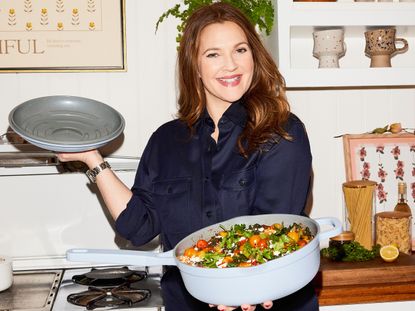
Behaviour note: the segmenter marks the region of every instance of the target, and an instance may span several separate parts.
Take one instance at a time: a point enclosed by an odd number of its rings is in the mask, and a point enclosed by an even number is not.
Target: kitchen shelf
[[[350,0],[346,0],[335,2],[296,2],[285,0],[277,0],[276,5],[277,32],[272,34],[267,43],[278,62],[278,66],[286,81],[288,88],[360,87],[393,86],[415,86],[415,2],[354,2]],[[364,54],[365,41],[364,32],[370,29],[382,27],[395,27],[397,31],[397,37],[406,39],[410,46],[406,53],[396,55],[391,59],[392,67],[388,68],[370,68],[370,58]],[[340,68],[318,68],[318,60],[312,56],[313,44],[312,31],[333,28],[344,28],[347,48],[346,55],[339,60]]]

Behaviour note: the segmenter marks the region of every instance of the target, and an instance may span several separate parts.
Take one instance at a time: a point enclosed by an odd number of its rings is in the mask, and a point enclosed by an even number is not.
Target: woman
[[[242,13],[228,4],[216,3],[201,8],[190,17],[185,27],[178,54],[179,82],[178,118],[161,126],[151,137],[141,159],[134,185],[131,190],[121,183],[111,170],[104,168],[95,178],[105,202],[116,222],[117,232],[137,245],[142,245],[160,234],[164,250],[172,249],[182,238],[201,228],[236,216],[266,213],[284,213],[303,214],[308,192],[311,168],[311,157],[308,139],[301,121],[290,113],[284,90],[284,81],[271,57],[262,44],[254,28]],[[162,289],[166,310],[209,310],[209,306],[193,298],[186,290],[176,267],[167,267],[162,280]],[[307,286],[298,292],[273,304],[277,310],[318,310],[318,305],[311,286]],[[58,155],[61,161],[78,160],[85,162],[91,169],[103,162],[101,155],[96,150],[83,153]],[[243,305],[242,310],[254,310],[255,306]],[[272,302],[264,302],[263,307],[267,309],[272,307]],[[233,309],[225,306],[217,306],[218,310]],[[276,280],[276,286],[283,286],[283,280]]]

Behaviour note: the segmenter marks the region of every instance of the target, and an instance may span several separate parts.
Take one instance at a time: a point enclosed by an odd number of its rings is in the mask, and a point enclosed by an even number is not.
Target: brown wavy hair
[[[200,34],[205,27],[214,23],[232,22],[236,24],[244,31],[253,55],[254,67],[252,82],[248,90],[243,97],[243,102],[248,114],[247,123],[238,140],[238,150],[245,157],[255,151],[260,149],[261,145],[279,136],[287,139],[291,139],[284,127],[290,113],[290,109],[285,92],[285,82],[270,54],[265,48],[254,27],[244,14],[236,8],[229,4],[221,2],[217,2],[210,5],[201,7],[190,16],[186,23],[180,43],[178,53],[178,84],[179,89],[178,110],[178,118],[186,123],[193,133],[193,127],[200,117],[206,106],[206,98],[203,84],[198,74],[198,51],[200,43]]]

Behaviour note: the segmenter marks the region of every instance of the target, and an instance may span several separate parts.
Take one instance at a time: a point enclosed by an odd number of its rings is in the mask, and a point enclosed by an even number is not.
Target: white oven
[[[0,310],[26,310],[41,311],[82,310],[89,309],[104,310],[116,308],[118,304],[114,302],[108,307],[101,306],[83,307],[67,302],[68,295],[85,291],[90,285],[74,284],[73,276],[88,273],[94,267],[99,270],[111,270],[118,267],[97,266],[91,263],[68,262],[65,258],[65,251],[70,248],[83,248],[134,249],[130,243],[116,234],[114,230],[113,221],[106,209],[95,185],[91,185],[83,172],[83,167],[77,163],[65,164],[59,163],[53,153],[49,153],[27,144],[12,144],[2,139],[0,145],[0,254],[13,257],[14,286],[0,293]],[[147,271],[148,279],[137,287],[146,285],[153,289],[151,299],[130,306],[123,303],[122,308],[146,310],[160,310],[162,305],[159,289],[159,281],[162,269],[158,267],[127,267],[131,271]],[[121,180],[129,186],[133,183],[139,159],[128,157],[107,157],[106,159]],[[139,250],[159,251],[158,239],[156,239]]]

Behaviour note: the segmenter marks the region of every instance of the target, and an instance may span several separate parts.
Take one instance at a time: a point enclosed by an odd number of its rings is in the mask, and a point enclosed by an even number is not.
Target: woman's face
[[[249,89],[252,79],[254,67],[252,53],[245,34],[241,28],[236,24],[232,22],[226,22],[222,23],[214,23],[204,28],[201,33],[198,55],[198,71],[204,86],[208,107],[214,105],[221,105],[225,108],[235,101],[241,98],[245,92]]]

